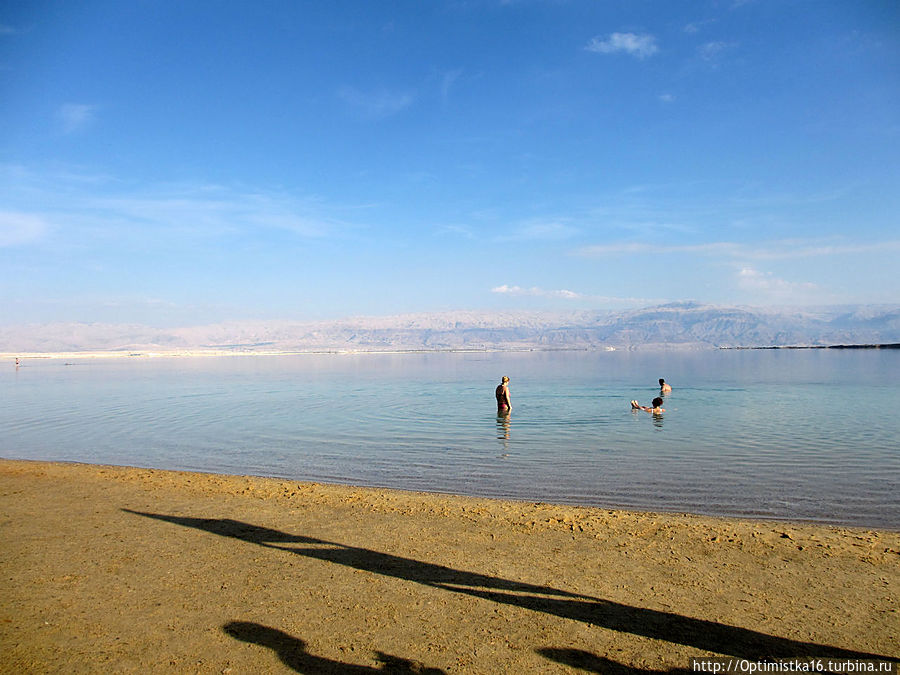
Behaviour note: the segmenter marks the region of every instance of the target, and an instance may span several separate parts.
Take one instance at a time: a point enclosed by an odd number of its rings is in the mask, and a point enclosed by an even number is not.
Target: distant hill
[[[793,309],[767,309],[705,305],[697,303],[677,303],[620,312],[581,311],[564,313],[461,311],[380,317],[363,317],[321,322],[247,321],[159,330],[141,325],[67,323],[0,327],[0,352],[123,351],[218,350],[235,351],[346,351],[584,349],[700,349],[730,347],[807,346],[900,343],[900,306],[851,306]]]

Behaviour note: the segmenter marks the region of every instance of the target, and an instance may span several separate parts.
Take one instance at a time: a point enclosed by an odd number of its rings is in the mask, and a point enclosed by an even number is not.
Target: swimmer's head
[[[652,400],[652,407],[655,408],[661,407],[663,403],[663,399],[661,397],[657,397]]]
[[[505,383],[509,382],[509,377],[504,375],[502,378],[502,382]]]
[[[659,381],[659,385],[662,386],[665,384],[665,380],[662,378],[660,378]]]

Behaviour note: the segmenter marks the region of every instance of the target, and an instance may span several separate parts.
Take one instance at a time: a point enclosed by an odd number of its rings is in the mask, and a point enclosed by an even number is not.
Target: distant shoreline
[[[766,346],[734,347],[719,347],[719,349],[728,350],[801,350],[824,349],[837,349],[841,350],[860,349],[900,349],[900,343],[886,343],[884,344],[872,344],[850,345],[839,344],[837,345],[812,345],[804,346],[800,345],[792,346]]]

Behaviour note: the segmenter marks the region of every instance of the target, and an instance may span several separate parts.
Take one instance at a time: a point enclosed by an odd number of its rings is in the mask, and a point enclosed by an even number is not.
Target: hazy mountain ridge
[[[74,323],[0,327],[0,352],[221,350],[236,351],[358,351],[496,349],[596,349],[757,347],[892,343],[900,342],[900,306],[850,306],[796,309],[768,309],[712,306],[695,303],[677,303],[621,312],[596,311],[560,312],[496,312],[462,311],[307,322],[275,321],[247,321],[164,329],[139,325]]]

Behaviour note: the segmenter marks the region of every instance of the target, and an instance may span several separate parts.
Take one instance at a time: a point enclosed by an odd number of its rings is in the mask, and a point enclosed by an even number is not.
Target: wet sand
[[[99,466],[0,460],[0,673],[87,672],[513,673],[674,671],[687,669],[693,656],[882,658],[900,656],[900,533],[671,514],[650,514],[325,485],[279,480]]]

